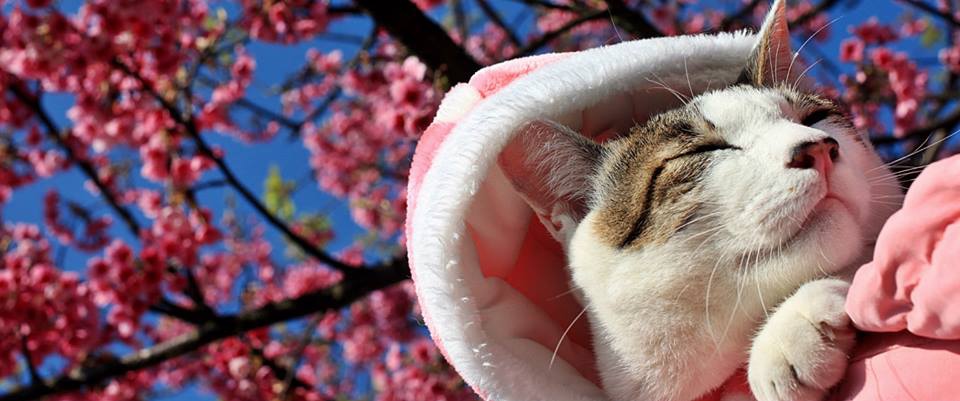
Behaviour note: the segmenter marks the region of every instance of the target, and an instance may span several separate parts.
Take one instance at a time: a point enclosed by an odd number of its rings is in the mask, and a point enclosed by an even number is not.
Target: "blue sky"
[[[209,141],[224,148],[228,163],[248,187],[260,194],[269,166],[276,165],[287,180],[300,180],[308,169],[308,153],[299,140],[286,140],[286,131],[282,130],[277,140],[266,143],[246,144],[218,134],[206,134]],[[324,52],[340,48],[347,59],[355,52],[356,46],[322,38],[294,45],[279,45],[254,42],[246,48],[256,60],[255,82],[248,91],[248,99],[279,113],[279,101],[267,93],[270,86],[288,76],[303,65],[306,50],[312,47]],[[83,189],[84,178],[75,169],[52,178],[39,181],[15,192],[13,198],[1,209],[5,221],[33,222],[42,225],[41,199],[49,189],[55,188],[65,197],[86,205],[98,205],[96,211],[109,213],[105,206]],[[335,250],[347,245],[364,232],[353,223],[345,203],[320,191],[311,182],[295,194],[294,199],[298,211],[312,211],[323,210],[330,215],[338,236],[330,246]],[[838,7],[831,15],[839,18],[832,27],[833,33],[828,42],[818,46],[828,58],[835,59],[840,41],[847,36],[847,27],[865,20],[875,14],[882,22],[893,22],[903,9],[891,1],[860,0],[853,8]],[[44,100],[44,104],[61,127],[70,124],[65,111],[72,103],[72,97],[65,95],[49,95]],[[329,31],[364,37],[371,29],[370,21],[362,18],[346,18],[332,25]],[[200,193],[199,202],[214,209],[215,214],[223,209],[227,190],[208,190]],[[504,13],[506,21],[513,21],[523,10],[515,1],[499,0],[492,3]],[[72,270],[84,269],[90,255],[72,251],[66,255],[64,267]],[[211,395],[191,389],[168,399],[179,400],[199,400],[214,399]],[[277,260],[283,260],[284,245],[277,233],[271,232],[269,238],[274,245]],[[925,58],[934,58],[936,54],[915,44],[908,45],[906,50]],[[112,233],[122,238],[131,239],[119,221],[115,221]],[[66,10],[75,10],[81,2],[76,0],[60,1],[59,6]],[[252,210],[238,199],[239,211],[244,214],[252,214]],[[714,0],[705,3],[726,5],[729,9],[735,2]],[[207,173],[203,179],[217,179],[217,173]],[[232,8],[227,2],[212,2],[213,7],[220,5]],[[805,55],[814,58],[822,56],[805,51]],[[529,16],[523,26],[529,28]],[[143,224],[148,220],[138,216]]]

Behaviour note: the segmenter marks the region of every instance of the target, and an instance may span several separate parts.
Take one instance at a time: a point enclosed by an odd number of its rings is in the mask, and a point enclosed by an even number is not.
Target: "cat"
[[[840,107],[816,93],[800,89],[795,71],[783,0],[775,0],[758,34],[758,40],[737,83],[692,97],[682,106],[654,116],[622,137],[600,144],[550,120],[531,121],[518,131],[507,147],[525,156],[521,168],[503,168],[517,190],[537,210],[548,210],[558,219],[574,287],[587,307],[602,386],[613,401],[691,401],[716,388],[745,365],[752,394],[761,401],[800,401],[821,399],[842,377],[854,336],[843,306],[851,272],[872,255],[872,241],[902,195],[893,176]]]

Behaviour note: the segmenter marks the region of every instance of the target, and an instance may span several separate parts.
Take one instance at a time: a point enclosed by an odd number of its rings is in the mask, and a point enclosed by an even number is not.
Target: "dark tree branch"
[[[216,317],[208,314],[186,308],[176,304],[167,299],[162,299],[155,304],[150,306],[149,310],[175,318],[182,321],[197,325],[217,319]]]
[[[816,6],[812,9],[805,13],[799,16],[790,22],[791,25],[796,26],[800,26],[804,24],[819,14],[828,10],[838,4],[839,0],[823,0]]]
[[[28,340],[27,335],[19,334],[21,346],[21,351],[26,363],[28,372],[31,380],[31,384],[36,384],[44,382],[42,378],[39,374],[33,361],[32,355],[29,349],[28,344]]]
[[[300,123],[300,128],[295,132],[299,135],[304,124],[312,121],[323,114],[330,106],[335,101],[340,97],[343,92],[342,86],[336,85],[324,98],[318,106],[305,116]],[[370,50],[376,42],[376,27],[365,39],[356,55],[342,68],[342,73],[349,71],[357,67],[366,52]]]
[[[320,116],[342,95],[343,91],[342,86],[338,85],[333,87],[330,91],[321,101],[319,105],[308,113],[301,121],[292,123],[291,130],[293,137],[299,136],[304,125]],[[344,73],[353,69],[359,64],[365,54],[373,47],[376,42],[376,27],[362,42],[358,51],[343,67],[340,73]],[[307,66],[297,73],[295,78],[289,79],[280,86],[280,91],[286,91],[294,87],[294,81],[301,79],[307,79],[315,73],[311,66]]]
[[[189,266],[181,266],[179,270],[182,270],[187,282],[186,293],[193,303],[194,310],[202,316],[208,318],[212,318],[216,316],[216,312],[214,310],[206,301],[201,287],[192,270]]]
[[[607,14],[607,10],[598,10],[581,16],[568,22],[555,30],[544,34],[537,39],[532,41],[525,47],[518,51],[517,57],[522,57],[531,55],[548,45],[554,40],[585,22],[605,17]]]
[[[406,46],[409,51],[417,56],[434,71],[446,77],[449,85],[459,82],[467,82],[474,73],[481,68],[480,64],[459,45],[455,43],[443,29],[426,15],[414,4],[408,0],[355,0],[356,4],[365,9],[377,24]]]
[[[749,4],[745,5],[736,12],[725,17],[721,22],[718,27],[720,31],[727,31],[736,23],[744,19],[748,18],[759,5],[766,0],[752,0]]]
[[[454,23],[454,28],[461,39],[462,42],[467,38],[469,29],[468,24],[467,17],[461,0],[449,0],[448,6],[450,9],[453,16]]]
[[[333,5],[329,5],[326,10],[328,14],[335,15],[343,15],[360,14],[363,10],[355,6],[345,5],[339,5],[335,6]]]
[[[509,41],[515,46],[520,47],[521,43],[515,32],[514,33],[504,21],[501,15],[491,6],[487,0],[476,0],[477,5],[479,6],[481,10],[493,24],[499,27],[506,34]]]
[[[184,116],[178,108],[163,97],[153,88],[151,84],[121,61],[115,60],[113,64],[117,68],[138,81],[144,91],[152,96],[184,130],[196,145],[199,152],[212,160],[228,184],[272,226],[279,230],[292,242],[305,253],[324,264],[343,273],[348,278],[352,276],[358,271],[355,266],[349,265],[333,257],[314,245],[308,240],[297,234],[284,222],[268,210],[259,200],[237,177],[222,158],[217,155],[201,136],[195,122],[191,116]]]
[[[234,315],[226,315],[217,320],[201,324],[195,331],[128,355],[114,362],[80,368],[51,381],[37,383],[0,395],[0,401],[20,401],[33,400],[52,395],[81,390],[128,373],[156,366],[163,362],[188,354],[214,342],[256,329],[317,313],[341,309],[374,291],[382,289],[405,280],[407,276],[406,261],[398,261],[392,265],[377,269],[363,270],[360,279],[344,281],[330,288],[316,291],[288,300],[268,304],[253,310]]]
[[[930,124],[913,129],[900,136],[887,135],[880,137],[875,137],[871,138],[871,142],[878,145],[883,145],[897,143],[902,143],[903,141],[920,138],[925,138],[939,130],[948,129],[960,124],[960,107],[958,107],[941,119]]]
[[[186,309],[175,304],[165,299],[163,299],[155,305],[151,306],[150,310],[154,311],[196,326],[199,326],[205,323],[221,319],[221,316],[212,316],[208,317],[194,311]],[[289,371],[281,365],[265,355],[261,349],[256,347],[251,346],[251,354],[271,370],[278,379],[286,378],[285,382],[287,386],[292,386],[298,388],[310,388],[310,385],[295,377],[289,377]]]
[[[631,9],[621,0],[606,0],[607,7],[615,23],[640,39],[665,36],[662,32],[651,23],[647,19],[641,12]]]
[[[511,0],[515,2],[519,2],[528,5],[535,6],[548,9],[552,9],[570,11],[575,11],[575,8],[571,6],[563,4],[559,4],[544,0]]]
[[[295,350],[291,355],[292,356],[290,365],[286,372],[285,376],[277,376],[283,378],[283,388],[280,394],[279,401],[288,401],[291,395],[295,384],[294,380],[297,367],[303,359],[305,349],[313,339],[318,324],[323,316],[323,314],[315,314],[307,323]]]
[[[44,127],[47,135],[51,139],[63,150],[70,161],[77,164],[79,168],[98,190],[108,204],[126,225],[129,230],[135,237],[139,238],[141,228],[130,211],[123,206],[115,196],[112,191],[100,178],[94,165],[77,154],[63,133],[43,107],[39,99],[28,92],[25,85],[21,83],[14,83],[7,87],[20,101],[31,109]]]
[[[275,377],[279,379],[284,378],[290,378],[290,383],[287,388],[299,388],[310,389],[312,386],[296,377],[295,371],[289,370],[281,364],[266,356],[260,348],[251,347],[251,354],[259,360],[263,365],[268,367],[273,373]]]
[[[937,17],[955,28],[960,28],[960,22],[954,16],[920,0],[899,0],[899,1]]]

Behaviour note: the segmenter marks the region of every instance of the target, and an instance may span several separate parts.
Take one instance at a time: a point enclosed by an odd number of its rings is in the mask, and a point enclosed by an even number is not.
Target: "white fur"
[[[740,148],[720,151],[702,178],[701,207],[694,221],[661,245],[648,245],[639,250],[610,246],[596,235],[596,208],[578,226],[569,247],[573,280],[589,301],[601,375],[607,392],[617,401],[656,400],[681,401],[693,399],[720,385],[750,358],[749,374],[756,395],[761,401],[814,400],[838,380],[845,367],[845,353],[851,344],[827,344],[820,338],[819,323],[825,321],[831,333],[844,331],[843,291],[834,279],[812,280],[845,273],[863,263],[873,251],[867,239],[875,238],[883,222],[894,211],[887,201],[900,193],[888,184],[870,184],[878,176],[890,176],[870,147],[853,138],[857,134],[826,121],[809,128],[796,123],[797,115],[777,90],[738,87],[698,96],[688,107],[697,107],[726,142]],[[787,168],[793,146],[829,136],[840,142],[840,155],[826,181],[816,169]],[[751,338],[766,320],[765,326],[751,346]],[[829,189],[838,200],[823,200]],[[769,391],[768,383],[778,383],[779,391]],[[792,375],[791,365],[799,372],[799,384]],[[765,316],[784,301],[768,320]]]

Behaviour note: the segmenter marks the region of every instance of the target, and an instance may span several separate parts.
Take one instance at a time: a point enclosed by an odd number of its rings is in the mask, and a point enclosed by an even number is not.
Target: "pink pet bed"
[[[662,86],[673,88],[688,96],[734,82],[756,40],[752,34],[738,33],[639,40],[575,53],[545,55],[513,60],[483,69],[467,83],[455,86],[445,97],[432,125],[426,131],[416,151],[410,176],[407,233],[410,262],[422,312],[432,336],[448,360],[476,392],[487,401],[547,401],[606,400],[595,369],[587,318],[580,316],[583,308],[570,292],[563,251],[552,233],[557,222],[545,221],[519,197],[505,177],[496,161],[510,163],[513,155],[502,152],[518,126],[538,118],[551,119],[596,139],[612,132],[623,132],[652,114],[677,106],[679,100]],[[896,369],[880,370],[873,360],[906,340],[883,338],[869,344],[874,347],[854,357],[854,366],[839,395],[847,399],[905,399],[885,388]],[[902,301],[898,285],[914,288],[914,284],[898,282],[899,275],[885,271],[870,280],[886,292],[875,292],[852,304],[868,311],[870,303]],[[747,391],[744,377],[735,377],[704,400],[742,398]],[[901,304],[886,305],[866,314],[886,322],[912,320],[892,317],[904,309]],[[934,391],[959,390],[957,382],[938,384]],[[958,263],[955,257],[937,272],[944,276]],[[881,247],[895,249],[900,238],[881,240]],[[910,350],[921,359],[928,350],[919,344]],[[896,270],[899,261],[878,259],[878,263]],[[881,326],[882,331],[901,330],[911,324]],[[860,397],[872,386],[877,389],[877,397]],[[960,369],[956,355],[950,353],[952,366]],[[930,371],[927,365],[913,371]],[[954,163],[954,178],[960,176]]]

